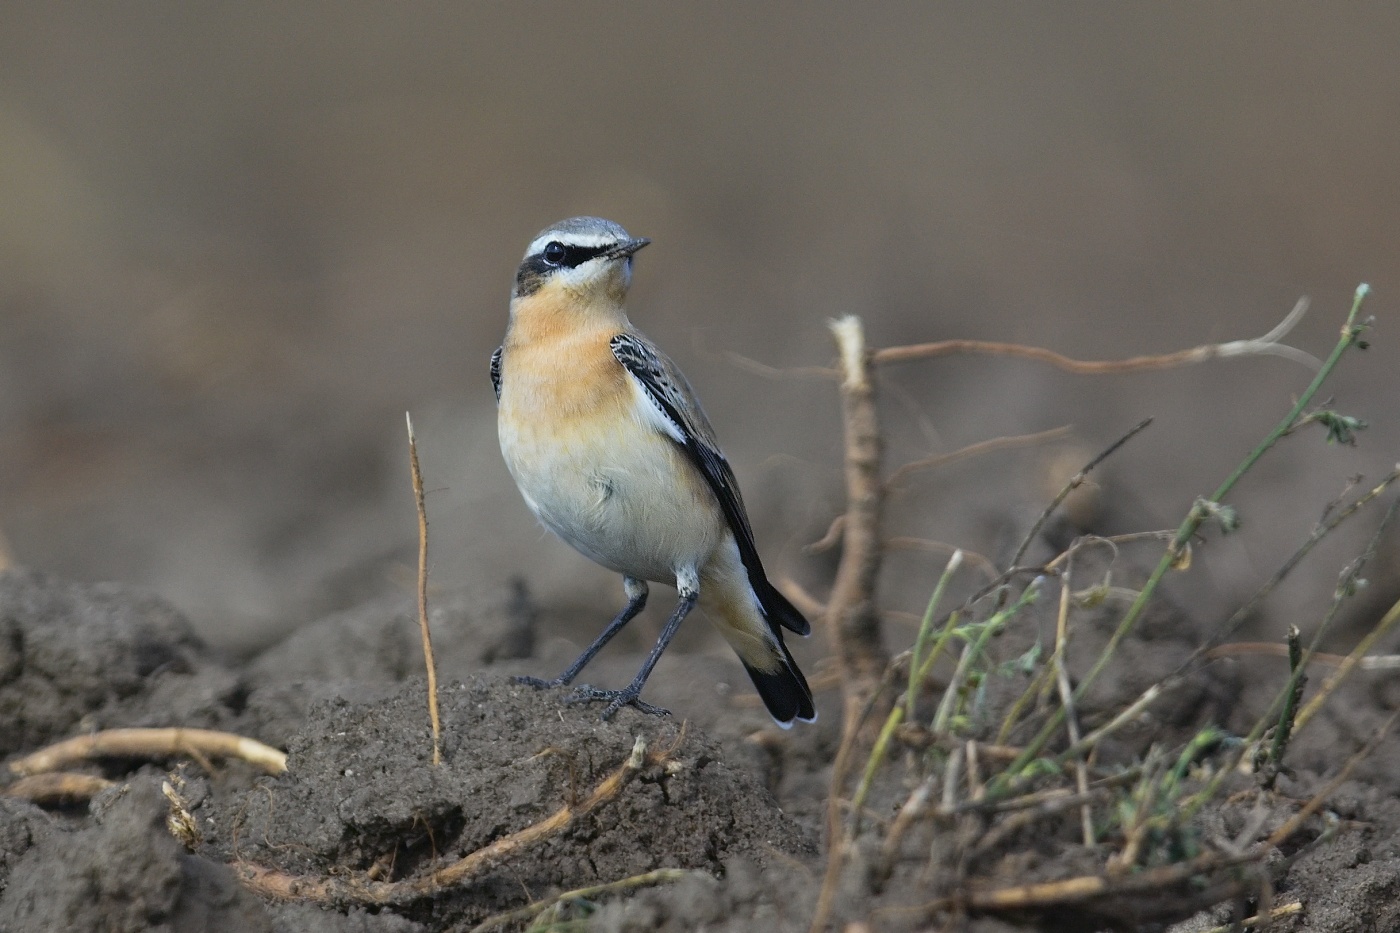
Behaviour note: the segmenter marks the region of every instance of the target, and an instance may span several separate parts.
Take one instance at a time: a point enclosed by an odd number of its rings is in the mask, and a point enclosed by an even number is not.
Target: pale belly
[[[605,419],[612,427],[577,428],[566,433],[538,431],[535,418],[501,417],[499,436],[504,459],[528,505],[545,525],[594,562],[624,575],[674,585],[678,569],[702,572],[727,531],[708,486],[676,445],[647,426],[631,419]]]

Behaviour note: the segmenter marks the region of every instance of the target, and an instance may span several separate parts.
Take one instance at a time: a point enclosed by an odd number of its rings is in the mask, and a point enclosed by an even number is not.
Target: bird
[[[604,721],[626,706],[661,716],[670,712],[639,699],[647,679],[683,621],[698,604],[737,654],[774,721],[785,728],[817,718],[811,689],[784,642],[783,629],[805,637],[811,631],[807,619],[770,582],[762,565],[739,486],[694,391],[676,364],[630,323],[625,308],[635,254],[651,241],[632,237],[619,224],[598,217],[575,217],[547,227],[530,242],[514,279],[506,334],[490,360],[501,452],[526,504],[545,526],[592,561],[622,576],[626,605],[567,669],[552,680],[521,676],[516,680],[541,689],[568,686],[617,633],[645,608],[651,582],[676,587],[678,601],[638,674],[619,691],[580,684],[564,701],[570,704],[605,700]]]

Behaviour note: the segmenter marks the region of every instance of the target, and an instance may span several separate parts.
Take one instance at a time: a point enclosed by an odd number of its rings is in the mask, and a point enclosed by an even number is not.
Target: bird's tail
[[[765,578],[760,586],[756,586],[755,590],[765,617],[770,621],[804,637],[810,635],[810,623],[794,605],[775,587]]]
[[[741,660],[764,704],[779,725],[787,727],[797,720],[809,722],[816,720],[816,712],[810,687],[797,664],[783,642],[780,628],[763,615],[765,607],[746,585],[731,588],[719,586],[702,589],[702,605]]]
[[[815,722],[816,712],[810,687],[783,641],[783,627],[805,635],[811,628],[802,614],[760,574],[757,582],[741,560],[713,561],[700,588],[700,605],[739,657],[769,712],[781,727],[789,727],[796,721]],[[736,549],[730,549],[729,558],[740,557]]]
[[[777,647],[781,655],[781,662],[771,671],[765,671],[751,664],[741,656],[741,660],[757,691],[771,715],[780,726],[788,729],[794,721],[813,722],[817,716],[810,688],[803,674],[788,650],[779,640]]]

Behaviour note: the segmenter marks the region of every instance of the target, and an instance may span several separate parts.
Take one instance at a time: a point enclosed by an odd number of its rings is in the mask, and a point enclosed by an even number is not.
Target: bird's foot
[[[648,715],[669,716],[670,710],[640,701],[639,696],[641,690],[640,686],[630,686],[621,690],[607,690],[593,687],[589,685],[580,685],[563,701],[567,704],[572,705],[601,700],[608,700],[608,706],[603,711],[600,718],[605,721],[610,719],[616,712],[625,706],[631,706]]]

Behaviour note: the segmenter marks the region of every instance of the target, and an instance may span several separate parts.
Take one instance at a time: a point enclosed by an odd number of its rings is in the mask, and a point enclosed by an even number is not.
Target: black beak
[[[607,251],[605,256],[610,259],[630,257],[650,243],[650,239],[644,237],[629,240],[619,244]]]

